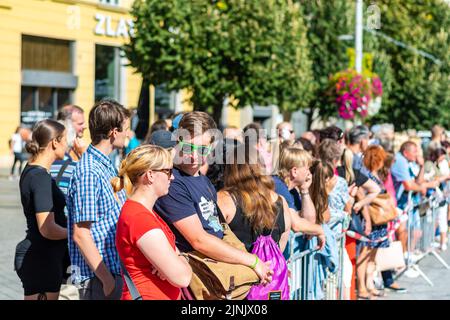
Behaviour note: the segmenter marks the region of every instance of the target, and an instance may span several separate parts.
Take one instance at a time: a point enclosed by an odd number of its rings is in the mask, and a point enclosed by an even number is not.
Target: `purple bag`
[[[253,245],[252,253],[257,255],[259,259],[265,262],[271,260],[271,268],[273,271],[272,281],[265,286],[261,285],[256,285],[252,286],[246,299],[249,300],[289,300],[288,270],[286,261],[278,245],[273,239],[271,235],[260,235]]]

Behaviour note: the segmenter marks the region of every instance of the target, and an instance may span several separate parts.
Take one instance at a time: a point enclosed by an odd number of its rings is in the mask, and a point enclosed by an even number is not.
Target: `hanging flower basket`
[[[381,106],[382,84],[378,76],[375,75],[371,78],[365,76],[357,73],[355,70],[349,69],[350,70],[341,71],[330,77],[330,86],[328,90],[332,104],[337,108],[337,112],[340,118],[347,120],[358,118],[364,118],[370,114],[371,116],[376,108],[377,110]],[[379,105],[373,105],[374,102]],[[378,96],[380,99],[375,100]]]

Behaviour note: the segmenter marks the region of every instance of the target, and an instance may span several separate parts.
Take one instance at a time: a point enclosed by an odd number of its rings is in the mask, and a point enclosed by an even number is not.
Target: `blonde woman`
[[[288,147],[283,149],[282,149],[276,171],[277,175],[274,178],[277,192],[284,197],[285,197],[290,208],[295,210],[295,212],[302,217],[313,223],[315,223],[316,214],[314,205],[309,194],[309,188],[312,181],[312,177],[309,168],[312,163],[312,158],[307,151],[294,147]]]
[[[278,173],[273,178],[275,185],[275,192],[282,196],[286,199],[289,209],[291,221],[291,229],[295,232],[302,232],[308,235],[317,236],[319,244],[322,248],[325,244],[325,236],[322,227],[316,224],[316,212],[315,207],[309,192],[312,180],[312,176],[309,170],[312,162],[312,158],[307,151],[294,147],[288,147],[281,150],[281,152],[276,171]]]
[[[170,152],[158,146],[144,145],[133,150],[122,162],[118,177],[113,178],[111,182],[115,192],[125,189],[129,198],[122,208],[117,227],[116,244],[119,255],[134,284],[144,300],[177,300],[181,298],[181,288],[187,287],[191,281],[192,271],[185,258],[181,257],[175,245],[175,237],[169,227],[153,209],[156,200],[168,193],[170,182],[174,179],[172,173],[172,157]],[[130,300],[131,296],[128,287],[124,285],[122,300]]]

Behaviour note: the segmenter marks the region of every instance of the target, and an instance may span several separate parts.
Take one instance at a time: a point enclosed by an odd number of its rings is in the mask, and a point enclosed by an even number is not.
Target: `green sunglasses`
[[[212,146],[197,145],[180,141],[179,140],[179,144],[181,148],[181,151],[185,154],[191,154],[195,152],[197,152],[198,155],[203,156],[208,156],[212,150]]]

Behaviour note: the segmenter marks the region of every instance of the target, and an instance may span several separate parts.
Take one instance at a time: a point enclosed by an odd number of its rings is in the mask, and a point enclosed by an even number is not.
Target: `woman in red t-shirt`
[[[187,287],[191,281],[192,270],[185,258],[179,255],[179,252],[175,245],[175,236],[167,225],[153,210],[154,203],[158,198],[167,194],[171,180],[173,180],[172,169],[172,158],[170,152],[158,146],[144,145],[133,150],[122,162],[118,177],[114,178],[111,182],[115,191],[125,189],[129,197],[122,208],[117,227],[116,244],[119,255],[135,286],[144,300],[178,300],[181,296],[181,288]],[[124,285],[122,300],[131,300],[131,295],[126,285]]]

